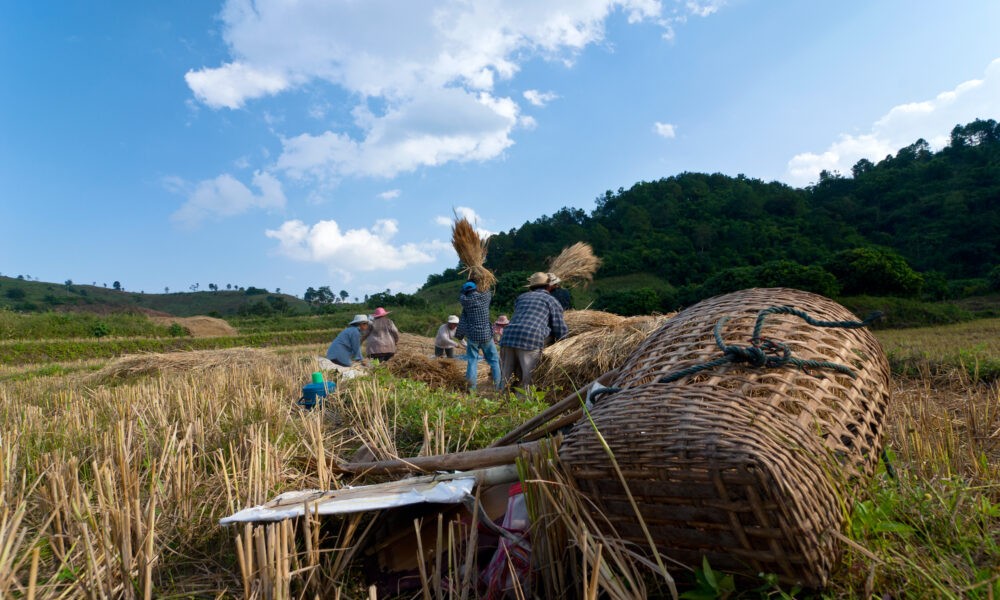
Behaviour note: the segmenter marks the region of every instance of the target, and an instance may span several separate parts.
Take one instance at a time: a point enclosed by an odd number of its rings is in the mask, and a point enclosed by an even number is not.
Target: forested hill
[[[818,183],[805,189],[739,176],[687,173],[604,193],[591,213],[570,207],[490,238],[488,266],[498,274],[544,268],[546,260],[574,241],[588,241],[605,261],[599,278],[640,272],[657,274],[675,286],[696,286],[731,269],[759,267],[776,261],[823,269],[834,275],[844,266],[846,250],[875,247],[880,259],[898,260],[899,255],[928,282],[987,277],[1000,262],[1000,123],[979,120],[953,129],[948,146],[934,153],[922,139],[875,164],[861,159],[848,176],[823,172]],[[428,285],[455,277],[454,270],[428,279]]]

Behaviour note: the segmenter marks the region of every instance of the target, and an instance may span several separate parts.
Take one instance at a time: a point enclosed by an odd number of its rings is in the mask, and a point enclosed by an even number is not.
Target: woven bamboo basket
[[[782,580],[814,587],[824,586],[838,556],[837,536],[859,480],[875,471],[881,447],[881,427],[889,399],[889,367],[879,344],[866,328],[814,327],[795,315],[767,314],[760,335],[787,345],[794,358],[846,365],[855,376],[828,368],[803,369],[790,364],[764,370],[737,363],[725,364],[663,384],[659,379],[721,358],[713,331],[720,319],[729,318],[718,330],[727,345],[749,345],[759,311],[776,306],[791,306],[820,321],[856,321],[856,317],[835,302],[814,294],[788,289],[751,289],[706,300],[678,314],[641,344],[620,369],[611,385],[621,390],[598,398],[591,412],[594,423],[608,443],[660,553],[697,567],[705,556],[714,568],[752,575],[761,572],[777,574]],[[619,536],[648,547],[626,493],[590,423],[584,419],[575,425],[560,448],[560,457],[581,488],[593,498]]]

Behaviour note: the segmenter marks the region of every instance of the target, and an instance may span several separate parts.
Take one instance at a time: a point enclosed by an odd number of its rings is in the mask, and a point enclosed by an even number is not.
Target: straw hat
[[[452,324],[458,324],[460,320],[458,316],[454,315],[449,315],[447,318],[447,323]]]
[[[557,285],[561,284],[561,279],[555,274],[551,272],[547,273],[548,277],[548,284],[553,285]]]
[[[544,272],[536,272],[529,277],[527,287],[531,288],[539,286],[544,286],[549,284],[549,275]]]
[[[352,321],[347,325],[351,326],[359,324],[368,323],[369,320],[367,315],[363,314],[358,314],[354,316]]]
[[[378,307],[371,316],[374,320],[375,319],[388,315],[392,311],[387,311],[382,307]]]

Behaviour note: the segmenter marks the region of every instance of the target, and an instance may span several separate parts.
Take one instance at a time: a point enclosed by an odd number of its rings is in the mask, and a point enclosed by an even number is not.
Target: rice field
[[[342,383],[324,413],[303,411],[294,404],[315,366],[321,347],[307,346],[139,356],[122,360],[0,367],[0,598],[382,598],[366,586],[358,565],[358,543],[378,522],[366,516],[258,526],[219,526],[218,519],[291,490],[337,488],[363,481],[337,471],[364,445],[375,459],[414,456],[485,447],[545,407],[537,397],[475,396],[431,385],[380,369],[372,376]],[[756,582],[733,581],[705,566],[696,570],[650,560],[597,536],[571,486],[542,459],[522,465],[523,474],[556,482],[537,505],[555,537],[538,537],[537,554],[548,558],[536,584],[540,597],[671,597],[674,589],[685,597],[992,598],[1000,594],[1000,392],[998,383],[942,367],[896,376],[893,402],[886,424],[895,479],[883,470],[860,496],[842,533],[844,553],[828,590],[796,590],[763,573]],[[472,560],[460,542],[472,533],[451,523],[432,523],[450,543],[422,551],[433,558],[421,567],[422,598],[476,598],[466,565]],[[969,332],[944,328],[901,338],[931,359],[967,346]],[[896,332],[878,332],[887,348],[894,348]],[[986,339],[986,356],[996,361],[1000,354]]]

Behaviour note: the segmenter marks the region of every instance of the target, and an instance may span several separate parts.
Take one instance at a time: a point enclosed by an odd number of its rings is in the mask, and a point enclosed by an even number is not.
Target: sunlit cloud
[[[870,132],[857,135],[843,134],[825,150],[820,152],[802,152],[788,161],[786,180],[795,185],[806,185],[816,181],[822,170],[849,175],[853,166],[862,158],[877,162],[922,138],[934,149],[940,149],[949,143],[951,130],[957,125],[967,123],[979,118],[1000,118],[1000,57],[988,65],[983,78],[963,82],[952,89],[939,93],[932,99],[907,103],[894,107],[872,125]]]
[[[449,163],[494,160],[514,145],[514,129],[534,130],[537,118],[522,114],[521,101],[540,108],[559,97],[554,92],[529,89],[520,100],[496,93],[498,83],[515,79],[525,62],[540,59],[570,66],[586,47],[604,42],[606,21],[614,12],[625,14],[629,23],[652,22],[668,29],[679,19],[712,14],[721,2],[676,0],[668,13],[660,0],[575,0],[487,2],[442,1],[330,3],[324,0],[228,0],[221,11],[222,35],[229,52],[229,62],[190,70],[184,77],[198,102],[215,109],[243,109],[259,98],[294,92],[315,81],[331,84],[354,103],[353,122],[324,130],[285,132],[274,170],[294,179],[309,179],[330,186],[345,177],[394,177],[400,174]],[[307,115],[323,121],[332,103],[314,99],[307,104]]]
[[[672,139],[676,137],[675,126],[671,124],[659,122],[654,122],[653,131],[660,136],[667,139]]]
[[[300,220],[285,221],[278,229],[266,230],[264,235],[278,241],[278,253],[294,260],[325,265],[331,273],[336,273],[348,280],[358,273],[380,270],[397,271],[413,265],[433,262],[443,246],[437,242],[422,244],[409,243],[396,245],[391,242],[398,232],[398,223],[390,218],[376,221],[372,227],[343,230],[335,220],[321,220],[310,226]]]
[[[180,179],[175,177],[163,180],[167,189],[187,196],[187,201],[170,217],[174,223],[185,228],[194,228],[208,220],[218,220],[243,214],[254,209],[274,210],[283,208],[287,203],[280,181],[268,172],[256,171],[251,182],[260,192],[256,193],[230,174],[222,174],[213,179],[202,181],[192,186]]]

